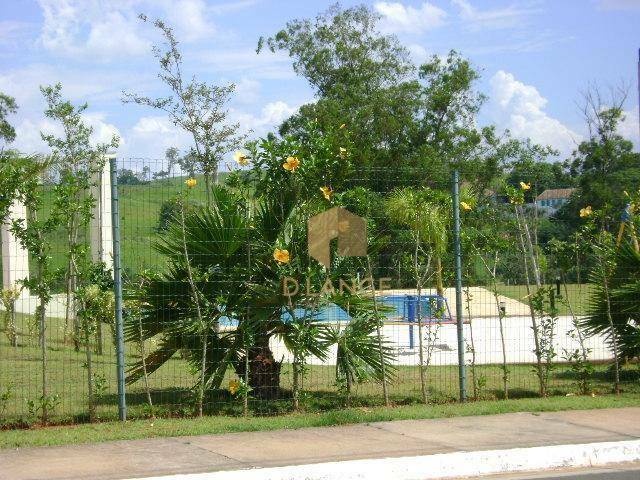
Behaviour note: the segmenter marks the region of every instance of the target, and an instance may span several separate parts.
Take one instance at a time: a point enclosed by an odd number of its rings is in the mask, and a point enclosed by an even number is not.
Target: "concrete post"
[[[15,219],[23,219],[26,223],[27,213],[25,205],[21,203],[15,202],[10,208],[8,217],[5,223],[0,226],[2,246],[2,258],[3,272],[2,281],[3,289],[14,288],[14,287],[21,288],[19,281],[24,280],[29,278],[29,258],[28,251],[22,247],[19,241],[10,230],[10,222]],[[28,290],[22,289],[22,296],[28,295]]]
[[[107,154],[105,163],[103,169],[95,174],[92,187],[91,192],[96,201],[93,212],[93,216],[90,227],[90,232],[92,259],[95,263],[100,261],[104,262],[108,270],[113,270],[113,240],[111,206],[111,188],[110,159],[115,158],[115,154]]]

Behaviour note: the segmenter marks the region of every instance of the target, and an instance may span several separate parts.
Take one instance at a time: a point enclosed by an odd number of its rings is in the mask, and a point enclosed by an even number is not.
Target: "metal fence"
[[[423,175],[393,176],[381,170],[350,179],[350,194],[327,201],[325,210],[341,205],[344,209],[318,219],[321,233],[311,231],[312,212],[302,212],[305,224],[283,228],[281,222],[268,225],[255,204],[243,202],[237,185],[230,189],[232,198],[209,198],[202,175],[196,174],[194,186],[182,172],[171,172],[163,160],[117,159],[119,226],[123,291],[125,395],[128,417],[195,415],[201,407],[204,414],[274,414],[293,410],[318,411],[347,406],[453,402],[459,400],[461,352],[464,356],[467,400],[611,392],[614,384],[611,344],[601,335],[588,335],[575,325],[585,312],[595,286],[587,281],[593,260],[579,258],[568,266],[547,249],[542,258],[540,286],[532,276],[526,285],[527,250],[516,231],[502,230],[494,217],[485,218],[494,236],[513,239],[513,246],[481,247],[486,241],[467,232],[465,208],[462,212],[462,279],[460,303],[456,306],[454,223],[447,221],[444,249],[436,251],[427,241],[418,248],[411,218],[400,220],[387,205],[392,191],[423,184]],[[37,296],[24,288],[12,298],[9,287],[23,277],[38,274],[33,258],[5,228],[2,240],[5,294],[0,349],[0,424],[15,425],[37,421],[45,408],[48,422],[77,422],[118,418],[117,331],[113,311],[113,239],[111,179],[106,171],[94,182],[94,219],[77,237],[101,271],[85,283],[82,299],[76,300],[78,286],[69,289],[69,238],[63,228],[49,236],[55,277],[53,294],[47,305],[44,334],[37,320]],[[325,269],[308,270],[309,280],[298,262],[319,264],[309,256],[307,241],[311,234],[331,260]],[[619,375],[623,391],[638,391],[637,366],[625,363]],[[203,220],[193,220],[193,212],[210,202],[223,204]],[[364,257],[356,234],[361,220],[367,226]],[[458,313],[462,318],[463,352],[459,351]],[[30,217],[16,206],[12,215]],[[503,209],[510,216],[514,209],[507,203]],[[441,263],[442,287],[436,279]],[[274,255],[266,258],[263,251],[272,248]],[[318,192],[320,200],[333,192]]]

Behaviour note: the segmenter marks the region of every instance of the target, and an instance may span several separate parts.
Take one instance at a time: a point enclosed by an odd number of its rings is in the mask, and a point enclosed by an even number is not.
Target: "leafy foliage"
[[[631,359],[640,357],[640,253],[635,250],[631,244],[624,244],[618,249],[611,253],[612,257],[606,268],[593,268],[590,280],[593,285],[592,295],[589,302],[587,315],[581,325],[589,335],[601,334],[608,338],[610,343],[616,341],[621,359]],[[611,323],[609,319],[609,310],[611,315]],[[614,324],[612,329],[610,323]]]
[[[183,59],[172,28],[159,18],[152,23],[161,32],[166,45],[153,47],[153,55],[157,58],[160,68],[159,78],[170,90],[170,96],[154,98],[126,92],[123,95],[123,102],[147,106],[166,112],[174,123],[190,134],[193,139],[192,154],[199,170],[205,175],[206,182],[217,181],[218,167],[224,155],[235,148],[243,141],[244,137],[236,133],[240,125],[228,123],[228,112],[225,108],[235,88],[234,84],[220,86],[207,84],[194,78],[188,81],[183,78]],[[140,19],[144,22],[148,20],[145,15],[140,15]]]
[[[5,142],[10,143],[15,140],[16,134],[14,127],[6,119],[7,115],[16,113],[18,108],[17,104],[14,98],[5,94],[0,91],[0,139],[3,139]]]

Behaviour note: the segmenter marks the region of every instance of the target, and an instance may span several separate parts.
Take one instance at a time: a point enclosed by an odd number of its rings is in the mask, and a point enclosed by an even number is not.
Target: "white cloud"
[[[396,32],[419,33],[436,28],[444,24],[447,14],[444,10],[428,2],[424,2],[418,9],[412,6],[406,6],[398,2],[377,2],[374,6],[375,10],[383,16],[383,29],[387,31]]]
[[[510,73],[500,70],[490,80],[492,92],[491,99],[491,105],[496,122],[500,125],[510,130],[514,136],[521,138],[531,138],[534,142],[545,145],[549,145],[558,150],[563,155],[569,154],[581,139],[580,135],[573,131],[557,119],[550,116],[545,112],[547,101],[534,86],[527,85],[519,81]]]
[[[430,55],[428,51],[422,46],[418,44],[411,44],[407,46],[411,57],[416,64],[420,64],[424,62],[428,59]]]
[[[91,112],[83,115],[83,119],[86,124],[93,128],[91,140],[94,144],[103,143],[109,144],[115,135],[119,140],[119,148],[125,146],[125,140],[119,130],[116,126],[106,121],[106,114],[99,112]]]
[[[536,32],[531,34],[527,34],[524,39],[520,39],[513,35],[504,38],[507,42],[486,45],[476,44],[465,49],[466,54],[481,55],[494,55],[509,52],[527,53],[532,52],[536,52],[548,49],[552,45],[572,40],[575,38],[571,36],[560,37],[549,32]]]
[[[177,126],[166,116],[161,115],[153,116],[142,116],[130,130],[127,136],[127,145],[123,148],[119,150],[123,157],[132,156],[138,157],[142,156],[152,158],[163,158],[167,148],[171,147],[175,147],[184,152],[191,146],[192,140],[186,131]]]
[[[214,50],[210,49],[199,51],[194,54],[203,67],[211,70],[216,73],[225,72],[230,74],[243,75],[250,70],[252,78],[271,79],[291,79],[296,77],[291,67],[291,60],[285,53],[281,52],[271,53],[268,49],[256,55],[255,48],[240,47],[240,48]]]
[[[6,55],[9,50],[19,50],[22,52],[29,41],[29,37],[36,26],[35,24],[25,22],[9,20],[0,20],[0,45],[4,51],[0,55]]]
[[[137,15],[142,12],[148,14],[150,21],[156,17],[169,19],[169,25],[174,28],[177,38],[184,42],[191,42],[212,37],[218,31],[212,19],[213,15],[249,6],[247,1],[234,2],[220,5],[210,5],[204,0],[111,0],[107,2],[100,0],[38,0],[44,19],[40,36],[40,42],[47,50],[70,57],[85,57],[100,61],[105,61],[149,53],[152,42],[158,38],[151,25],[143,26]]]
[[[637,107],[629,111],[625,111],[623,120],[618,127],[618,133],[627,139],[633,142],[637,149],[640,149],[640,122],[638,112],[638,107]]]
[[[50,119],[43,116],[22,119],[16,125],[16,141],[10,145],[18,150],[28,154],[35,153],[45,153],[50,152],[50,147],[41,139],[41,132],[45,134],[50,134],[61,137],[63,133],[62,128],[60,124]],[[116,135],[120,140],[120,147],[125,146],[125,142],[118,128],[114,125],[106,121],[106,114],[99,112],[94,112],[81,115],[85,124],[93,128],[93,132],[91,136],[91,142],[94,146],[99,143],[110,143],[113,135]]]
[[[234,110],[230,110],[230,120],[234,122],[238,122],[242,131],[247,132],[251,131],[253,137],[261,136],[277,127],[283,121],[296,112],[298,108],[290,106],[285,101],[278,101],[267,103],[258,115]]]
[[[208,18],[207,4],[202,0],[181,0],[172,2],[171,13],[171,24],[175,26],[177,34],[186,41],[193,41],[205,38],[213,34],[217,30],[212,22]]]
[[[184,154],[192,145],[192,140],[189,134],[176,125],[166,116],[145,116],[140,118],[128,132],[126,145],[118,151],[121,157],[142,157],[154,159],[163,159],[167,148],[176,147]],[[233,109],[229,110],[229,123],[239,123],[241,132],[250,134],[253,139],[274,130],[281,122],[297,111],[297,107],[293,107],[283,101],[275,101],[265,104],[258,115]]]
[[[233,97],[235,102],[245,104],[254,104],[259,99],[261,90],[261,84],[259,81],[246,77],[242,77],[241,80],[235,83],[236,87]]]
[[[452,4],[459,9],[461,19],[472,29],[494,29],[511,28],[522,25],[525,19],[532,14],[539,13],[540,9],[534,6],[529,7],[513,4],[503,8],[484,10],[480,10],[476,8],[467,0],[451,0]]]
[[[140,26],[135,11],[132,7],[134,3],[122,0],[106,3],[95,0],[38,0],[44,19],[40,39],[41,44],[48,50],[67,56],[90,56],[96,60],[105,60],[128,55],[140,55],[149,51],[150,42],[139,35]]]

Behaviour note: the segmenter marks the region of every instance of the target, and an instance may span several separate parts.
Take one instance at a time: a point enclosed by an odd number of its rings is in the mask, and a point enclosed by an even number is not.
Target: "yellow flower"
[[[185,183],[188,188],[192,188],[196,186],[197,184],[197,180],[194,178],[190,178],[186,180]]]
[[[585,218],[591,216],[593,212],[591,206],[587,206],[587,207],[580,209],[580,210],[579,214],[581,218]]]
[[[468,211],[472,210],[472,206],[467,203],[461,200],[460,205],[463,209],[463,210]]]
[[[521,189],[524,190],[529,190],[531,189],[531,185],[529,182],[528,184],[526,183],[521,181],[520,184]]]
[[[344,123],[340,125],[339,129],[342,129],[346,127],[346,124]]]
[[[276,248],[274,252],[273,257],[277,262],[285,264],[290,262],[290,255],[287,249],[280,249]]]
[[[332,194],[333,196],[333,190],[330,188],[332,187],[324,186],[319,188],[326,200],[331,200]]]
[[[341,159],[345,159],[347,156],[347,150],[345,148],[341,147],[340,146],[339,153]]]
[[[284,164],[282,165],[284,169],[288,171],[295,172],[297,168],[298,168],[300,164],[300,160],[296,157],[292,156],[289,156]]]
[[[241,166],[247,166],[249,163],[249,159],[244,153],[240,151],[236,151],[234,154],[234,160]]]
[[[237,380],[230,380],[229,383],[229,392],[233,395],[237,394],[236,393],[239,389],[241,385],[239,381]]]

